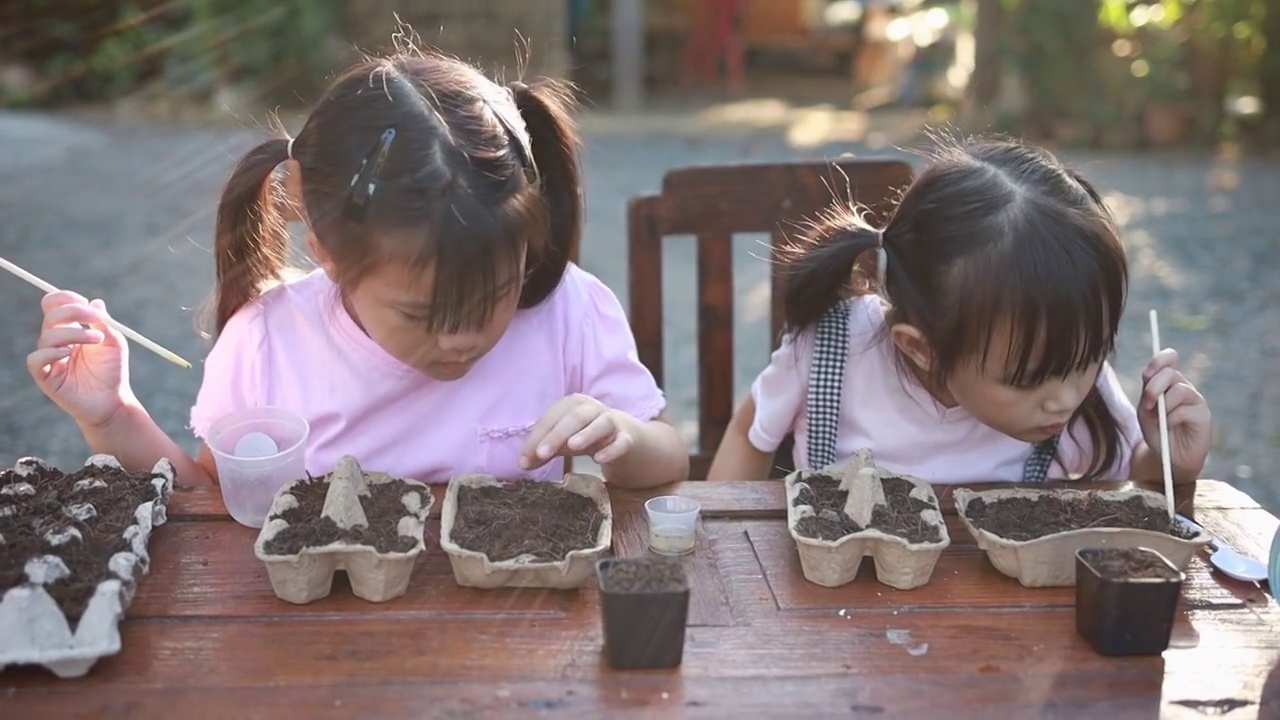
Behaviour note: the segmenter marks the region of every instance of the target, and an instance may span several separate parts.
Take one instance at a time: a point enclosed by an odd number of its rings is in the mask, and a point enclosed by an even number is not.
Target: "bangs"
[[[426,232],[425,238],[419,234],[399,233],[381,244],[379,261],[401,265],[411,272],[434,270],[434,284],[430,305],[423,314],[428,331],[436,333],[457,333],[483,329],[490,321],[498,304],[521,285],[520,261],[524,256],[535,262],[545,242],[545,234],[530,229],[546,227],[545,208],[535,195],[519,193],[501,207],[488,207],[474,201],[465,207],[452,204],[448,211],[432,218],[425,229],[418,227],[416,233]]]
[[[1102,218],[1073,213],[1042,223],[1024,223],[1024,227],[1010,229],[1010,238],[1026,237],[1025,233],[1038,233],[1037,242],[1011,241],[991,252],[970,257],[958,269],[955,278],[959,306],[949,309],[953,316],[944,326],[953,329],[952,337],[945,338],[942,365],[948,371],[964,359],[977,358],[985,368],[991,355],[1004,355],[1003,382],[1013,386],[1033,386],[1082,371],[1112,355],[1125,300],[1127,277],[1125,254],[1112,225]]]

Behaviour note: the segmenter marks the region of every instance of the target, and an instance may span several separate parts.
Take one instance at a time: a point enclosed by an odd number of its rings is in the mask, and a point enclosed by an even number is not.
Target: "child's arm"
[[[758,450],[749,440],[748,431],[754,421],[756,409],[754,399],[748,396],[731,419],[708,472],[707,480],[742,480],[767,479],[775,453],[768,453]]]
[[[93,453],[103,453],[115,456],[125,470],[138,472],[151,470],[160,458],[166,458],[172,463],[179,483],[184,486],[215,483],[218,479],[210,451],[202,445],[199,459],[192,458],[158,426],[141,405],[124,405],[106,424],[82,429],[86,441]]]

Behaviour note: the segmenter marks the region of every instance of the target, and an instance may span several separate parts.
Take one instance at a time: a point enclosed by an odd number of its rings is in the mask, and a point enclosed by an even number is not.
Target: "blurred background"
[[[134,389],[163,427],[194,451],[186,421],[208,344],[195,332],[195,314],[211,289],[213,213],[222,184],[235,161],[278,122],[295,132],[333,72],[362,52],[387,49],[399,19],[416,30],[418,41],[472,61],[496,77],[545,74],[572,79],[580,88],[587,212],[582,264],[605,280],[626,304],[625,208],[628,197],[657,190],[666,170],[694,164],[830,159],[843,155],[918,158],[931,133],[1002,132],[1047,145],[1094,179],[1122,223],[1132,262],[1132,287],[1116,365],[1127,391],[1135,398],[1150,349],[1146,310],[1160,309],[1163,342],[1180,350],[1182,367],[1207,397],[1215,415],[1215,444],[1205,476],[1229,480],[1278,513],[1280,497],[1280,280],[1275,272],[1280,214],[1280,3],[1268,0],[10,0],[0,6],[0,254],[53,283],[105,300],[117,318],[197,364],[184,371],[136,347],[132,359]],[[74,425],[34,387],[23,365],[38,333],[40,291],[4,274],[0,283],[0,466],[27,454],[78,465],[87,451]],[[667,254],[667,388],[674,414],[695,437],[697,404],[692,245],[673,239]],[[764,236],[735,239],[736,381],[740,394],[767,361],[769,292]]]

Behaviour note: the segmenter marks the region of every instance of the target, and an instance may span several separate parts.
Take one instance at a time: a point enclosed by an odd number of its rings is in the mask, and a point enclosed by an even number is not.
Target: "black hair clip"
[[[369,154],[362,160],[360,168],[353,176],[347,196],[345,211],[349,218],[357,222],[363,221],[367,214],[369,204],[376,190],[378,178],[388,157],[390,148],[395,136],[395,128],[388,128],[383,133]]]

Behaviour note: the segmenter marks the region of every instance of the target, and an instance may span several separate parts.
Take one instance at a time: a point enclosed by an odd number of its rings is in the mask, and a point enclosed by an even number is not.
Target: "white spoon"
[[[1268,580],[1268,568],[1261,562],[1240,554],[1220,538],[1206,531],[1205,529],[1184,516],[1178,516],[1177,521],[1184,526],[1205,534],[1210,538],[1209,548],[1211,552],[1210,561],[1218,570],[1235,579],[1246,582],[1260,582]]]

